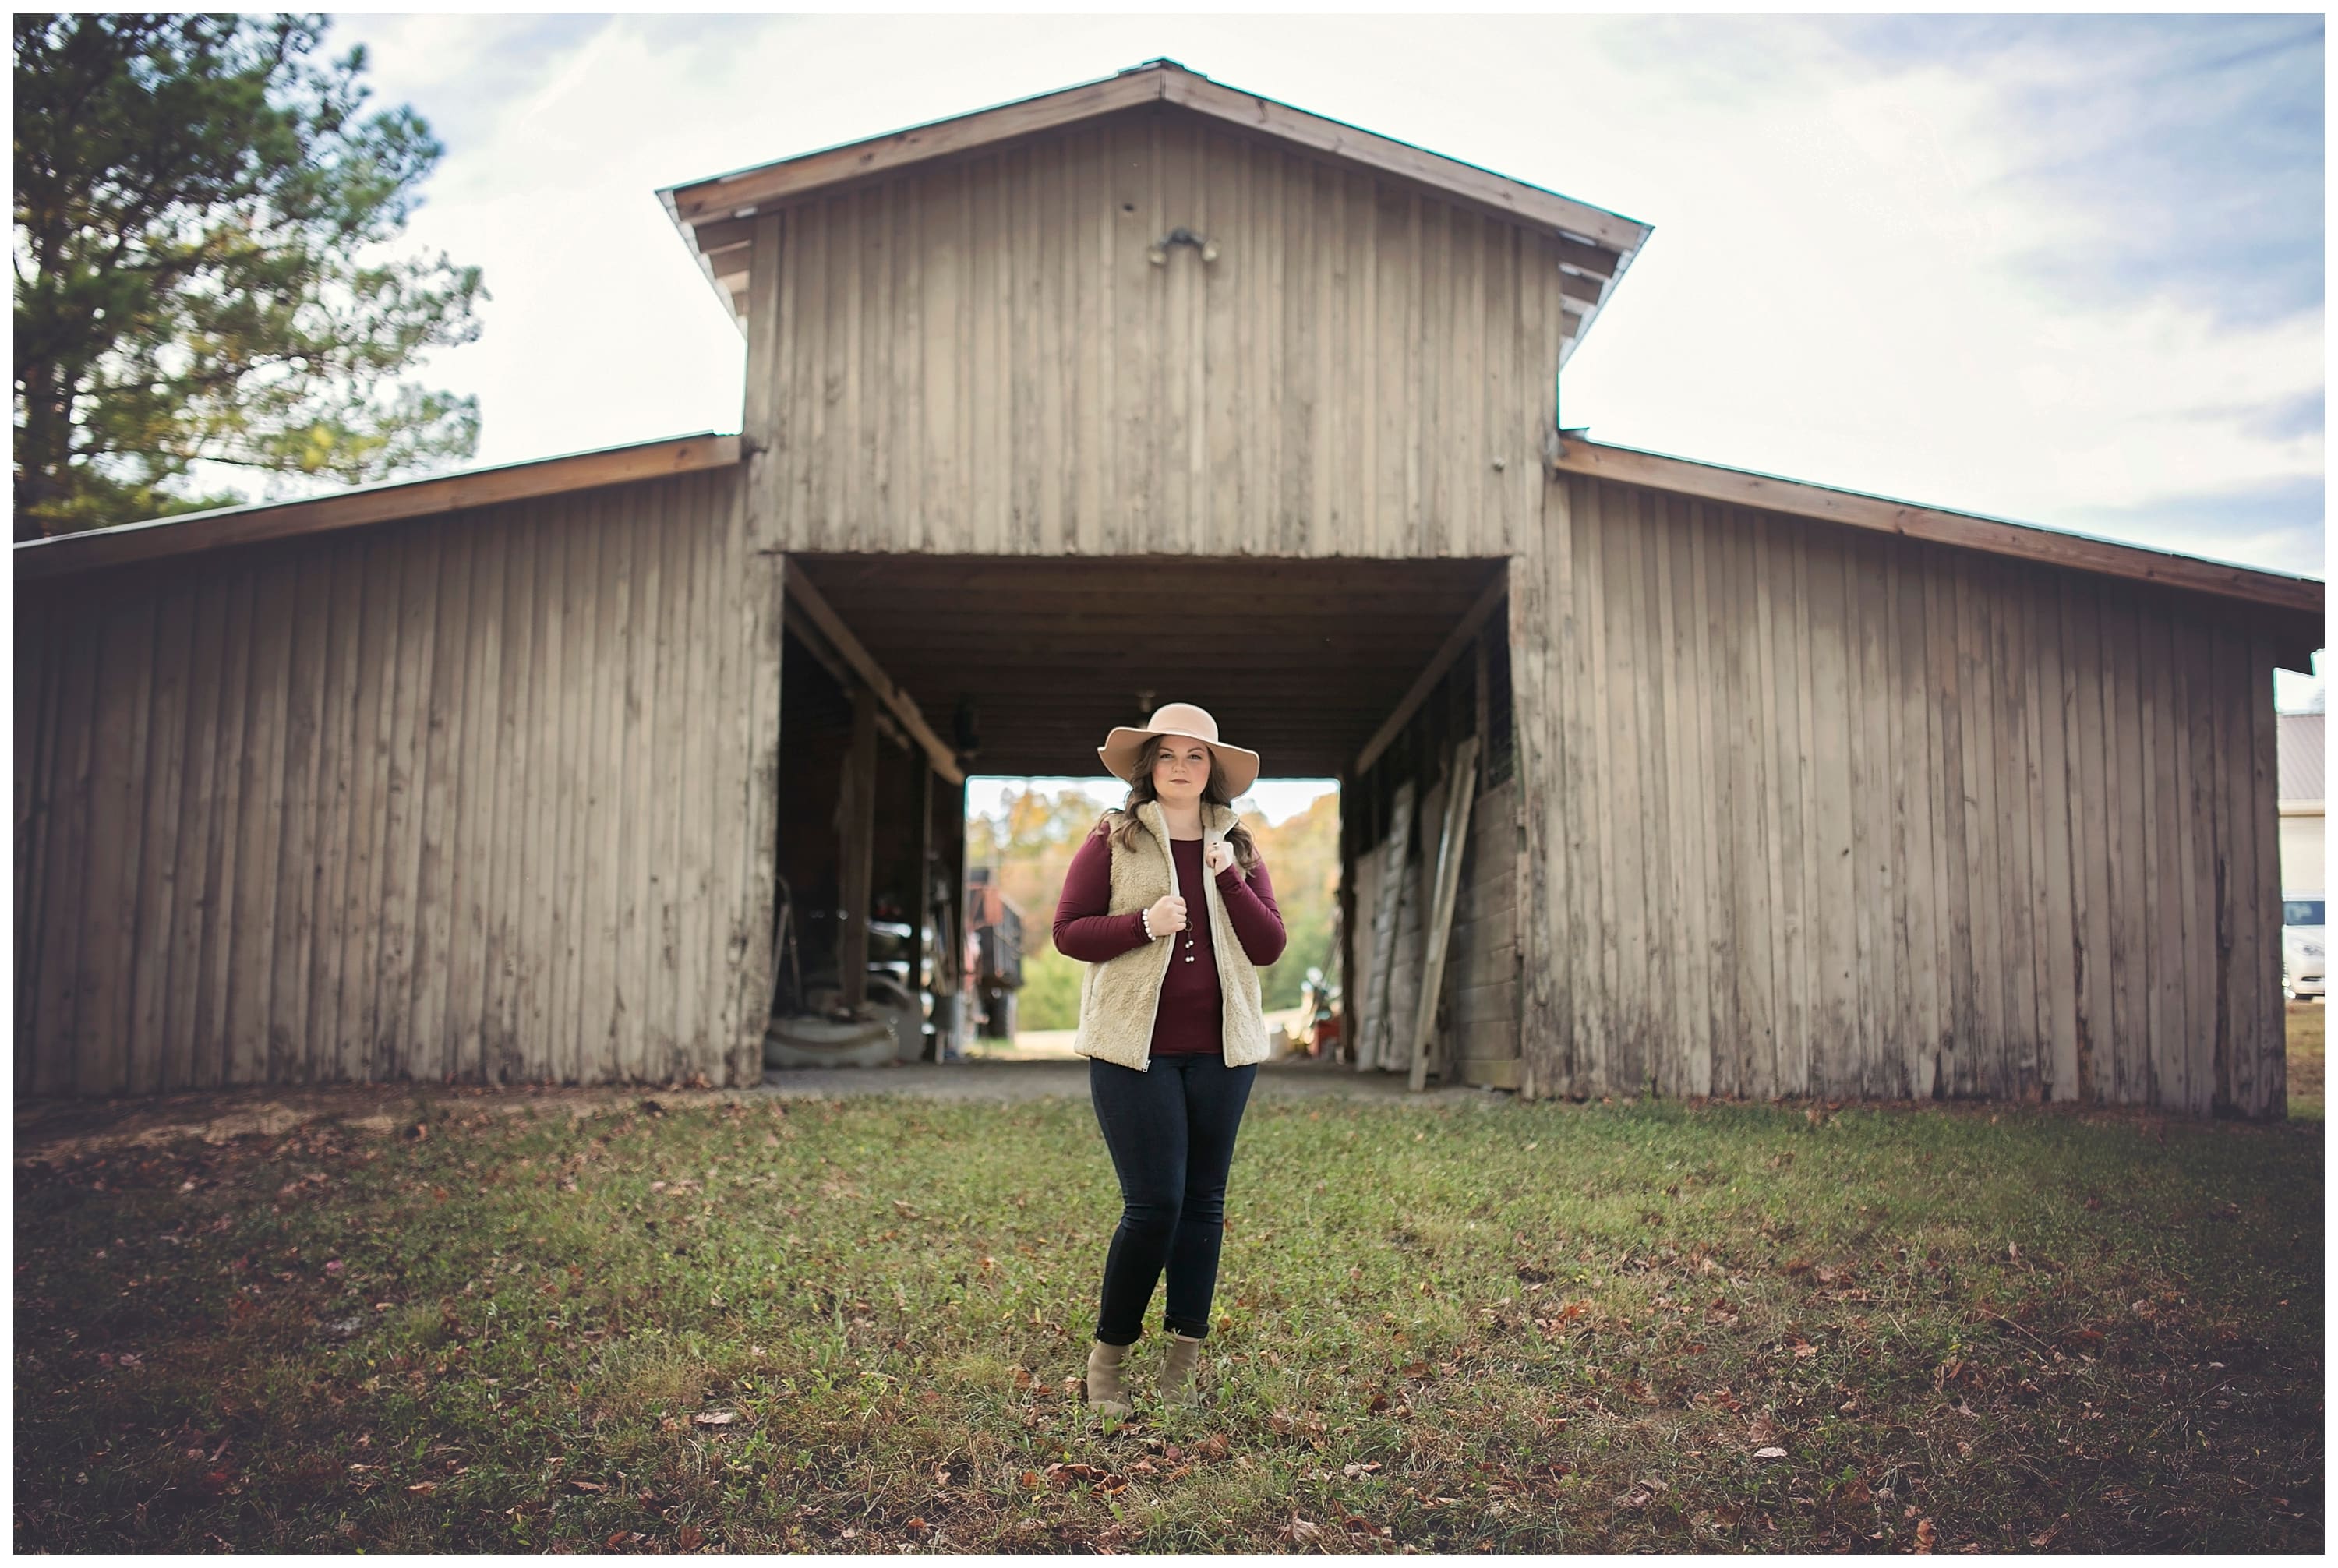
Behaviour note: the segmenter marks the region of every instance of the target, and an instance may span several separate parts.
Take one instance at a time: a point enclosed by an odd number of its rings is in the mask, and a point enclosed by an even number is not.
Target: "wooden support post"
[[[743,877],[736,878],[744,898],[714,929],[732,926],[728,949],[733,978],[730,998],[717,1012],[731,1028],[726,1079],[734,1085],[761,1083],[775,974],[764,973],[765,962],[775,963],[784,643],[784,609],[789,583],[797,573],[782,552],[781,464],[774,456],[778,418],[776,352],[779,342],[781,215],[773,211],[756,222],[749,296],[749,358],[740,450],[746,460],[732,541],[721,555],[739,579],[718,601],[745,611],[738,630],[716,622],[693,627],[699,637],[727,641],[743,631],[744,645],[729,657],[744,657],[743,713],[724,721],[744,723],[749,776],[745,834],[728,852],[751,858]]]
[[[1359,1072],[1378,1066],[1382,1039],[1389,1034],[1384,1016],[1388,1006],[1409,846],[1414,782],[1408,778],[1398,785],[1391,811],[1392,822],[1377,890],[1377,909],[1373,912],[1370,947],[1371,961],[1367,979],[1369,995],[1361,1014],[1355,1061]]]
[[[1465,850],[1475,784],[1478,736],[1462,739],[1449,773],[1448,795],[1436,865],[1435,895],[1426,931],[1426,949],[1417,1010],[1410,1042],[1410,1088],[1417,1093],[1425,1086],[1443,968],[1458,893],[1460,863]],[[1440,1062],[1440,1078],[1447,1073]]]
[[[874,816],[877,696],[864,685],[853,690],[853,718],[850,755],[845,770],[840,842],[840,902],[838,959],[841,1005],[857,1010],[865,999]]]

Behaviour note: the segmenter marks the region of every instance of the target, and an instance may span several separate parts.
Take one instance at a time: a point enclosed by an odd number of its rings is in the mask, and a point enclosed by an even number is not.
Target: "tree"
[[[408,107],[363,116],[365,48],[321,66],[309,62],[328,25],[323,16],[19,15],[15,22],[16,536],[20,539],[236,503],[242,498],[173,492],[196,460],[361,483],[476,451],[476,400],[393,382],[424,349],[475,339],[480,271],[447,260],[382,260],[378,250],[403,231],[422,181],[444,151]]]

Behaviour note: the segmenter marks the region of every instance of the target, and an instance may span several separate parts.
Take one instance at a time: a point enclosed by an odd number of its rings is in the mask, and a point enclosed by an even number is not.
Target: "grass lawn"
[[[2287,1073],[2288,1112],[2293,1119],[2322,1120],[2324,1112],[2324,1024],[2326,1003],[2285,1003],[2287,1034]]]
[[[2323,1130],[1979,1107],[1817,1108],[1668,1103],[1253,1102],[1236,1161],[1203,1412],[1154,1411],[1101,1434],[1076,1396],[1117,1191],[1085,1101],[959,1105],[880,1098],[660,1106],[634,1093],[562,1114],[510,1113],[518,1100],[383,1091],[400,1131],[342,1124],[19,1163],[16,1191],[16,1550],[1198,1550],[1956,1549],[2318,1551],[2323,1544]],[[1158,1298],[1134,1360],[1147,1381],[1159,1355]]]

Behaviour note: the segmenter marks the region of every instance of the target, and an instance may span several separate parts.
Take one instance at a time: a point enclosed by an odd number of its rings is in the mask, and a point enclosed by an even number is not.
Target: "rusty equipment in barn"
[[[970,982],[978,1009],[977,1031],[982,1037],[1011,1040],[1016,1031],[1017,994],[1022,985],[1022,920],[996,884],[992,867],[976,867],[967,869],[967,929],[969,936]]]

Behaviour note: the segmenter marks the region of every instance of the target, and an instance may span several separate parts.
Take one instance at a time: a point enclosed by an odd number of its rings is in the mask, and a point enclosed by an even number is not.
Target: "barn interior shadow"
[[[1173,700],[1196,702],[1263,753],[1270,777],[1334,778],[1341,787],[1338,948],[1351,1038],[1334,1065],[1408,1073],[1416,1025],[1426,1024],[1426,1080],[1516,1087],[1518,1048],[1514,877],[1518,828],[1511,766],[1506,563],[1498,559],[1091,558],[797,554],[786,560],[771,1029],[766,1042],[767,1077],[830,1067],[936,1063],[991,1074],[1049,1064],[968,1058],[989,933],[966,862],[966,777],[1091,775],[1100,737]],[[1439,848],[1449,841],[1459,853],[1439,888]],[[1423,1021],[1419,998],[1431,970],[1437,993]]]

